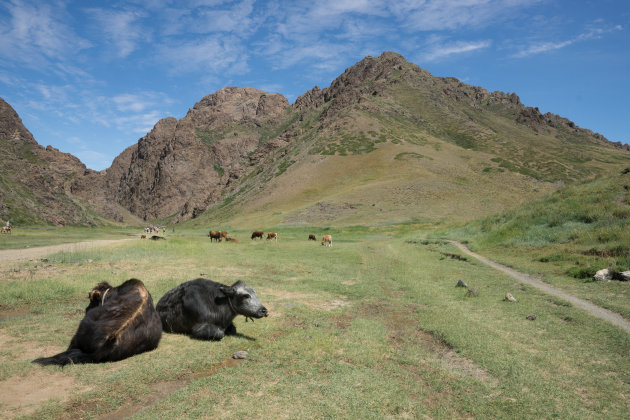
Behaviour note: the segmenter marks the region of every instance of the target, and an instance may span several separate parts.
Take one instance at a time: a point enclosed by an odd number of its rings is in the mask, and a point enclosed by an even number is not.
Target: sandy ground
[[[594,316],[605,320],[617,326],[630,333],[630,322],[625,319],[619,314],[595,305],[585,300],[578,298],[539,280],[527,274],[519,272],[511,268],[490,260],[478,254],[473,252],[460,242],[454,241],[449,241],[465,253],[490,266],[509,275],[514,278],[522,282],[537,288],[547,293],[568,301],[575,306],[587,311]]]
[[[95,247],[127,241],[132,239],[118,239],[116,240],[98,240],[64,244],[55,245],[31,248],[27,248],[16,250],[4,250],[0,251],[0,261],[23,260],[37,259],[50,254],[62,251],[74,252],[89,248]]]

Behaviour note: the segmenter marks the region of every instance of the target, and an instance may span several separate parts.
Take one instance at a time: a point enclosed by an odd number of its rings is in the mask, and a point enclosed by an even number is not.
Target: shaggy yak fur
[[[200,278],[183,283],[167,292],[160,300],[156,307],[161,319],[164,331],[187,334],[196,339],[220,341],[225,335],[233,335],[237,332],[232,320],[238,315],[242,315],[249,319],[267,317],[268,312],[258,299],[255,291],[250,287],[239,281],[230,286],[224,285],[207,279]]]
[[[99,283],[89,294],[90,302],[86,309],[86,313],[77,330],[67,350],[54,356],[36,359],[32,362],[44,365],[65,365],[71,363],[96,363],[121,360],[136,354],[155,349],[160,341],[162,333],[160,318],[156,311],[150,294],[141,280],[131,279],[116,287],[112,287],[106,282]]]

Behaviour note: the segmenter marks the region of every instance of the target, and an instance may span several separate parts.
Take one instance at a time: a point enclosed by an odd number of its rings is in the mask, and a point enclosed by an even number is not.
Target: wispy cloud
[[[181,41],[174,40],[159,48],[158,56],[160,61],[171,68],[176,74],[185,74],[193,72],[221,72],[228,71],[233,74],[242,74],[248,71],[247,61],[248,57],[247,47],[238,37],[217,35],[203,38],[197,38],[193,40]]]
[[[582,33],[572,38],[560,41],[540,41],[521,48],[518,52],[512,56],[516,58],[523,58],[564,48],[579,42],[588,40],[601,38],[606,34],[624,29],[621,25],[607,26],[602,26],[600,21],[595,24],[591,25]]]
[[[424,31],[447,30],[468,27],[482,27],[496,22],[497,19],[504,19],[511,18],[516,10],[534,5],[543,0],[407,0],[390,2],[389,9],[404,25],[408,29]]]
[[[78,36],[63,20],[68,17],[66,10],[57,3],[49,4],[34,4],[17,0],[14,0],[0,4],[0,9],[5,9],[6,13],[0,13],[0,57],[10,62],[16,62],[29,67],[38,69],[47,68],[52,62],[63,62],[67,56],[92,46],[89,41]]]
[[[469,53],[489,48],[492,44],[492,40],[468,41],[458,41],[445,43],[434,41],[430,42],[425,52],[419,55],[419,60],[422,62],[427,62],[436,61],[460,54]]]
[[[125,58],[138,49],[140,42],[147,39],[148,35],[146,28],[139,24],[139,20],[144,17],[143,13],[137,10],[115,10],[93,9],[87,9],[86,12],[96,21],[99,28],[104,35],[105,39],[113,45],[115,51],[115,55],[119,58]]]

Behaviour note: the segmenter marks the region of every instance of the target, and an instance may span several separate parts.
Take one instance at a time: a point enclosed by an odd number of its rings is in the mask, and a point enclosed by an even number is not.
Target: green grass
[[[409,224],[383,229],[356,226],[344,229],[309,228],[280,230],[278,243],[249,240],[249,231],[231,231],[240,243],[209,243],[205,229],[179,229],[165,241],[133,241],[112,247],[51,255],[47,264],[27,262],[16,271],[4,266],[0,277],[0,313],[21,312],[0,322],[0,333],[11,340],[0,348],[0,381],[16,376],[37,377],[42,371],[73,379],[80,390],[64,402],[50,401],[41,406],[33,418],[111,416],[123,409],[136,418],[282,417],[293,418],[555,418],[623,418],[629,410],[630,371],[628,335],[608,324],[473,261],[444,258],[443,253],[457,253],[455,248],[437,241],[418,241],[426,232],[409,230]],[[117,285],[133,276],[144,281],[156,302],[169,288],[203,274],[224,284],[242,280],[254,287],[272,315],[252,323],[237,317],[236,326],[242,336],[228,337],[217,343],[191,340],[184,336],[165,334],[157,350],[114,363],[96,365],[40,368],[22,354],[25,347],[32,353],[46,346],[64,349],[81,319],[88,291],[101,280]],[[333,234],[333,249],[305,239],[308,233]],[[228,362],[233,351],[249,349],[250,359],[241,363]],[[461,278],[480,293],[472,298],[454,284]],[[507,291],[518,297],[515,305],[501,300]],[[530,312],[538,316],[534,322],[524,319]]]
[[[562,288],[580,297],[622,314],[625,318],[630,319],[630,311],[627,305],[630,294],[627,284],[616,281],[605,284],[594,283],[592,277],[595,272],[606,267],[618,272],[630,270],[630,191],[630,174],[622,172],[595,180],[564,188],[546,198],[529,203],[515,210],[473,222],[457,228],[452,228],[434,233],[435,237],[444,236],[465,241],[475,250],[516,268],[535,274],[540,273],[545,281]]]

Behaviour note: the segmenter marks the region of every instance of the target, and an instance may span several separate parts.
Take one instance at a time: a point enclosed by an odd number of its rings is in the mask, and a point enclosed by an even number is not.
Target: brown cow
[[[263,238],[263,232],[261,231],[256,231],[252,233],[251,238],[252,240],[256,238],[264,239]]]
[[[238,239],[236,238],[231,237],[227,237],[226,240],[227,241],[231,242],[238,243]]]
[[[315,235],[313,234],[309,234],[308,240],[312,240],[315,241],[317,240]]]
[[[221,231],[219,232],[222,238],[227,240],[228,236],[228,232],[226,231]]]
[[[211,230],[208,236],[210,237],[211,243],[214,238],[217,242],[221,242],[222,237],[221,236],[221,232],[219,231]]]
[[[10,234],[12,229],[11,228],[10,226],[3,226],[1,232],[4,233]]]
[[[324,235],[322,240],[321,245],[325,245],[331,247],[332,247],[332,236],[330,235]]]
[[[144,234],[139,237],[142,239],[146,239],[146,234],[145,236]]]
[[[265,239],[269,240],[274,238],[277,243],[278,238],[278,234],[276,233],[268,233],[267,238]]]

